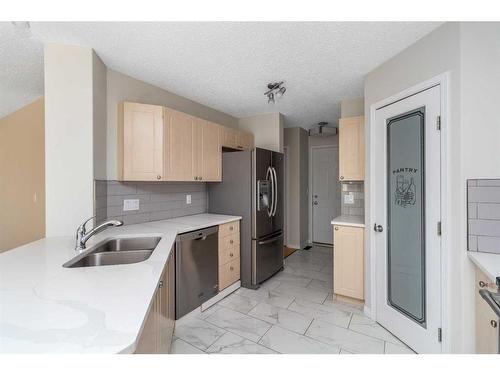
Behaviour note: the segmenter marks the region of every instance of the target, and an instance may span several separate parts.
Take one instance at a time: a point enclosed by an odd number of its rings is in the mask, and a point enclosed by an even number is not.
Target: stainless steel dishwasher
[[[176,320],[195,309],[218,293],[218,226],[214,226],[187,233],[178,236],[176,240],[175,258],[176,266]]]

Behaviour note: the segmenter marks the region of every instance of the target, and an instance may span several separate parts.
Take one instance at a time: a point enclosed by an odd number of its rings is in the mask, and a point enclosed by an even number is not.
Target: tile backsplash
[[[467,196],[468,204],[467,208],[468,228],[468,250],[500,254],[500,179],[473,179],[467,181]]]
[[[341,213],[344,215],[359,215],[364,216],[364,182],[343,182],[341,185]],[[353,203],[345,203],[345,195],[352,194],[354,199],[353,198]]]
[[[95,180],[95,204],[94,208],[97,223],[110,219],[124,220],[124,224],[133,224],[166,219],[182,216],[197,214],[207,212],[208,201],[206,183],[144,182],[127,182]],[[139,199],[139,210],[123,211],[124,199]],[[191,195],[191,204],[186,203],[186,194]]]

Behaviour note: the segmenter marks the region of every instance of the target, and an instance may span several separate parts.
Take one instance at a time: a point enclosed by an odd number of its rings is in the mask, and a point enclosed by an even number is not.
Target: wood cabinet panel
[[[365,159],[364,119],[364,116],[356,116],[358,117],[342,118],[339,121],[339,179],[342,181],[360,181],[364,180]]]
[[[243,131],[238,131],[237,144],[237,149],[244,150],[248,150],[254,147],[254,135],[251,133]]]
[[[219,131],[220,133],[221,142],[221,146],[233,149],[237,149],[238,135],[238,134],[237,130],[230,128],[222,126],[221,126]]]
[[[193,181],[195,174],[193,168],[194,168],[193,151],[194,147],[193,126],[193,118],[186,114],[166,108],[165,113],[165,179],[169,181]]]
[[[235,233],[235,234],[224,237],[219,240],[219,266],[227,263],[235,259],[240,257],[240,237],[239,233]]]
[[[227,263],[219,266],[219,290],[222,290],[231,285],[240,279],[240,258],[237,258]]]
[[[240,225],[239,221],[235,221],[229,223],[223,224],[219,226],[219,238],[235,233],[239,233],[239,225]]]
[[[164,150],[163,135],[163,108],[159,106],[135,103],[126,102],[119,104],[118,139],[118,179],[130,181],[154,181],[163,179],[163,154]]]
[[[333,273],[334,293],[340,295],[362,300],[364,297],[364,228],[341,226],[334,225],[334,250]]]
[[[135,354],[164,354],[170,352],[175,322],[175,265],[174,252],[173,249],[160,279],[157,289],[152,301],[143,329],[139,338]]]
[[[202,172],[201,170],[202,181],[221,181],[222,177],[222,154],[220,138],[219,125],[204,120],[202,127],[202,143],[201,160]]]
[[[487,303],[479,294],[479,283],[482,282],[490,286],[490,291],[495,292],[496,290],[494,281],[490,280],[486,275],[477,268],[476,267],[475,288],[475,341],[476,353],[483,354],[498,354],[499,336],[498,318],[496,315]]]

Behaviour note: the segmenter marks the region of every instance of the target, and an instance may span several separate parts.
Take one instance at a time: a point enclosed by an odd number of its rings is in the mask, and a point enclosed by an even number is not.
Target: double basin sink
[[[136,263],[144,261],[149,258],[160,241],[161,237],[133,237],[131,238],[114,238],[108,239],[96,245],[88,251],[81,254],[62,265],[67,268],[87,267]]]

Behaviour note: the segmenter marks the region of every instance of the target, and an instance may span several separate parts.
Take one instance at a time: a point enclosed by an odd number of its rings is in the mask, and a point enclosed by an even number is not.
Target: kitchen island
[[[149,259],[139,263],[107,266],[72,268],[63,268],[63,264],[79,254],[74,250],[75,242],[74,236],[55,237],[45,238],[0,254],[0,353],[134,353],[157,286],[178,234],[242,219],[238,216],[201,214],[165,220],[109,229],[88,240],[86,251],[92,250],[93,245],[107,238],[116,237],[159,236],[161,240]]]

